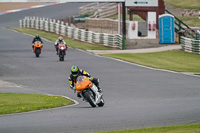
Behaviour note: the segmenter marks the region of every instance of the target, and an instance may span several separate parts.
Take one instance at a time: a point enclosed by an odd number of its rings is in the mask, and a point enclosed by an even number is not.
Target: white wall
[[[156,27],[154,31],[153,30],[153,24],[156,24],[156,12],[148,12],[147,15],[147,36],[143,37],[139,37],[138,34],[138,21],[129,21],[128,30],[128,38],[131,39],[156,39]],[[132,30],[132,26],[134,22],[135,24],[135,30]],[[151,30],[149,30],[149,22],[151,25]]]
[[[154,31],[152,30],[153,28],[153,23],[156,24],[156,12],[148,12],[147,19],[147,23],[149,24],[150,22],[151,26],[151,30],[149,30],[148,30],[147,34],[147,38],[152,39],[156,39],[156,30]],[[147,27],[148,29],[148,24]]]
[[[128,37],[129,39],[133,39],[138,38],[138,21],[129,21],[128,28]],[[132,29],[133,23],[135,23],[135,30]]]

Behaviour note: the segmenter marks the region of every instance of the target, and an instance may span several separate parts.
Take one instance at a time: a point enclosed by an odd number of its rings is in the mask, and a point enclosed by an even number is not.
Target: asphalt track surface
[[[74,4],[68,3],[60,5],[56,5],[43,8],[33,9],[24,11],[0,16],[0,80],[12,84],[11,86],[1,85],[0,92],[30,93],[39,94],[44,94],[63,95],[76,100],[80,103],[74,106],[23,113],[4,115],[0,115],[0,133],[69,133],[92,132],[96,131],[117,130],[158,126],[175,125],[182,124],[195,123],[200,122],[200,78],[197,76],[191,76],[178,73],[158,70],[144,67],[133,64],[99,56],[75,49],[68,49],[65,62],[59,61],[54,48],[54,44],[44,40],[44,50],[38,59],[31,51],[31,42],[33,37],[6,29],[3,27],[12,27],[19,26],[18,21],[26,16],[35,16],[55,18],[66,16],[76,15],[78,11],[78,7],[84,3]],[[105,106],[100,108],[91,108],[89,104],[84,102],[77,98],[73,91],[68,88],[68,76],[70,73],[70,66],[76,64],[81,68],[89,72],[95,77],[100,78],[100,86],[103,90],[105,102]]]

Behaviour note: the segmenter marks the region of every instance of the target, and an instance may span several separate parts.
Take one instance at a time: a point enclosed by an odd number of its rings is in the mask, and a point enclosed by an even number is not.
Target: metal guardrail
[[[79,15],[90,13],[94,13],[92,14],[97,13],[95,14],[99,16],[97,17],[103,18],[113,15],[115,15],[117,12],[117,4],[115,3],[92,3],[87,5],[86,5],[79,8]]]
[[[87,17],[91,17],[90,16],[89,14],[83,14],[85,15],[75,16],[73,17],[73,21],[76,22],[85,22],[85,18]]]
[[[75,3],[80,2],[85,2],[83,3],[88,2],[125,2],[125,0],[1,0],[0,3],[3,2],[59,2],[63,3],[68,2],[77,2]]]
[[[110,8],[103,8],[99,11],[98,16],[99,14],[99,18],[104,18],[117,14],[117,5],[112,5],[110,6],[108,7]]]
[[[178,33],[182,32],[186,33],[186,36],[193,38],[197,40],[200,40],[200,34],[199,34],[194,30],[189,27],[189,26],[184,23],[170,12],[167,10],[165,10],[166,12],[174,16],[175,20],[175,32]]]
[[[111,47],[116,47],[122,49],[122,35],[112,34],[96,33],[91,31],[87,31],[83,29],[74,28],[73,26],[69,26],[67,22],[65,25],[63,21],[60,22],[59,20],[57,21],[54,19],[50,19],[34,17],[25,17],[25,19],[19,21],[21,29],[23,27],[28,28],[32,28],[45,31],[54,33],[72,38],[76,40],[77,40],[90,43],[96,43]]]
[[[90,3],[92,4],[85,5],[79,8],[79,16],[77,16],[73,17],[74,22],[85,22],[85,18],[87,17],[92,18],[104,18],[117,14],[117,4],[115,3],[98,3],[100,4],[94,3]],[[89,15],[89,14],[93,14],[94,15]]]

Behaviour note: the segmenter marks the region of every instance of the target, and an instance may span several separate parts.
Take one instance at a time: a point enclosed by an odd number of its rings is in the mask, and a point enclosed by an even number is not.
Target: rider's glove
[[[89,77],[89,79],[91,82],[94,78],[93,77]]]

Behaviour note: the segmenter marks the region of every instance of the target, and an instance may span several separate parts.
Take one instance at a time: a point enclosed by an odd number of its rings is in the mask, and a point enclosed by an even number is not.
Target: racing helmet
[[[38,33],[35,37],[35,38],[39,38],[39,37]]]
[[[71,72],[74,77],[77,77],[79,73],[79,69],[78,66],[74,65],[71,67]]]
[[[58,38],[59,42],[62,42],[63,39],[64,38],[60,37]]]

